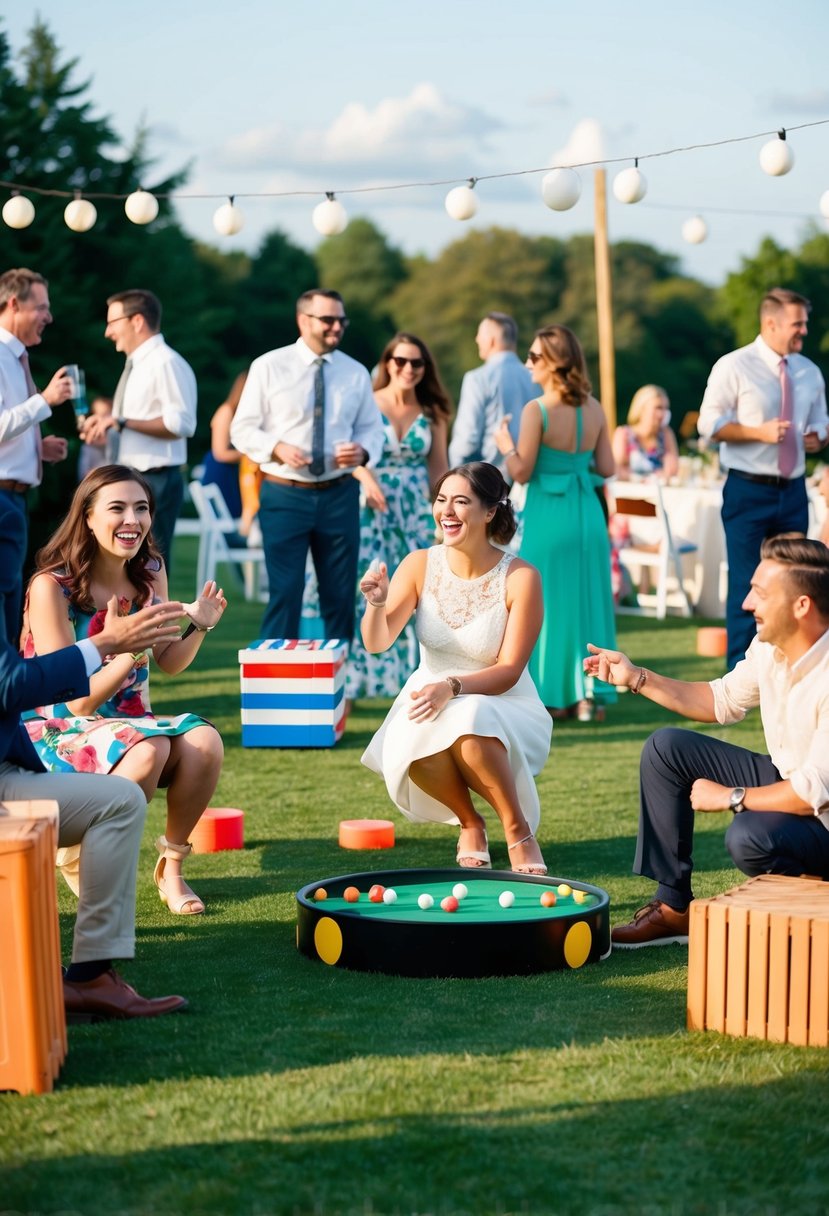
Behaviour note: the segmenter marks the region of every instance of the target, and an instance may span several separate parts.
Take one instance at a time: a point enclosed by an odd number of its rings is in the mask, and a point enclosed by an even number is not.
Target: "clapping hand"
[[[227,601],[221,588],[217,587],[216,581],[210,581],[206,582],[199,598],[191,603],[182,605],[184,612],[200,630],[212,630],[220,619],[227,605]]]

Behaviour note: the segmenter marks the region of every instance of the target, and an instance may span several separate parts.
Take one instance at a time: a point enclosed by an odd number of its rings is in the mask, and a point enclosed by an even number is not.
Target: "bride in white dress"
[[[482,461],[451,470],[436,485],[433,514],[442,535],[442,544],[407,555],[389,581],[386,567],[368,570],[360,584],[367,604],[361,627],[366,650],[377,654],[391,646],[413,614],[421,650],[420,666],[407,681],[361,760],[385,779],[390,796],[407,819],[460,824],[456,862],[467,868],[491,866],[485,822],[474,806],[470,790],[480,795],[495,811],[503,826],[513,871],[541,875],[547,872],[535,836],[541,809],[533,776],[542,770],[549,752],[552,724],[526,667],[541,627],[543,604],[539,574],[534,567],[496,546],[509,543],[517,525],[501,471]]]

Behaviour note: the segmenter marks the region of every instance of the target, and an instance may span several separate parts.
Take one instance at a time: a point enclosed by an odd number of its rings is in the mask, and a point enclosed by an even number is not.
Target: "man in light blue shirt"
[[[476,341],[483,366],[466,373],[463,379],[457,413],[449,447],[449,463],[452,468],[471,461],[484,460],[496,465],[505,475],[504,460],[492,436],[505,415],[511,415],[509,429],[515,443],[518,438],[521,413],[525,404],[537,394],[529,372],[516,355],[518,330],[513,317],[501,312],[490,312],[481,320],[476,336]]]

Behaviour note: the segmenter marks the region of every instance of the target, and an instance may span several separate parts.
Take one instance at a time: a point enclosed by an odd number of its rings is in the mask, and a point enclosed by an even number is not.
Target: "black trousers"
[[[770,757],[686,729],[664,728],[654,733],[644,745],[640,765],[640,820],[634,872],[658,881],[656,898],[676,909],[683,910],[693,898],[691,887],[694,815],[689,796],[695,780],[703,777],[728,786],[757,787],[782,780]],[[798,876],[805,873],[829,879],[829,832],[818,818],[782,812],[755,812],[748,810],[734,816],[726,832],[725,844],[736,866],[748,876],[771,873]]]

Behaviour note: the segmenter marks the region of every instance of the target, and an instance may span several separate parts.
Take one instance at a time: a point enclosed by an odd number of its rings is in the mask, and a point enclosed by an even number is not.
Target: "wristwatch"
[[[732,789],[729,800],[729,807],[735,814],[743,812],[746,809],[744,805],[744,799],[746,795],[746,791],[744,787],[736,787]]]
[[[449,685],[452,691],[452,696],[456,697],[460,695],[462,690],[462,683],[460,679],[456,677],[451,676],[446,677],[446,681]]]

